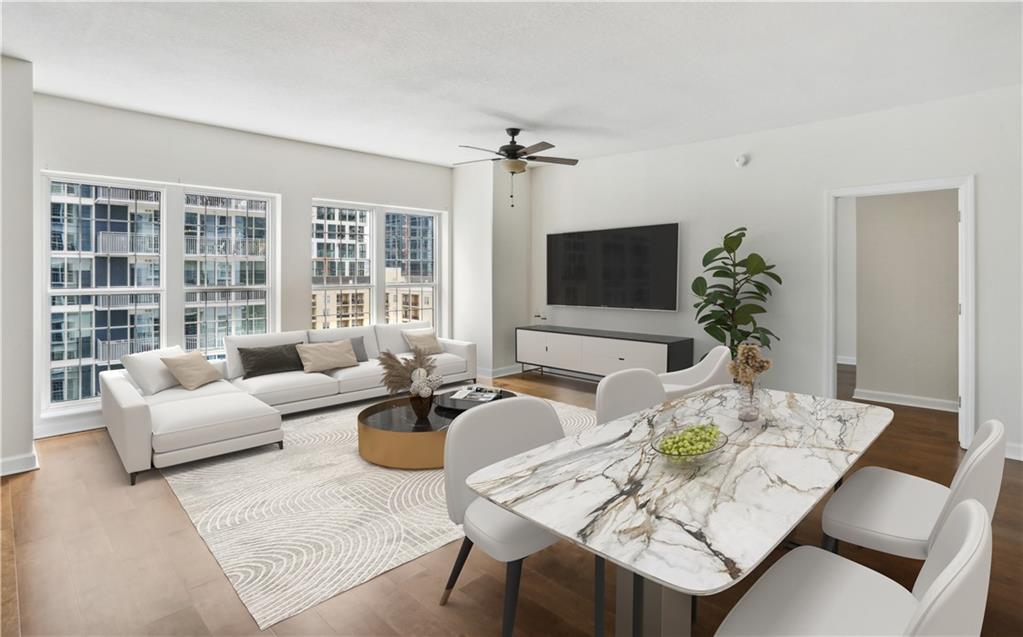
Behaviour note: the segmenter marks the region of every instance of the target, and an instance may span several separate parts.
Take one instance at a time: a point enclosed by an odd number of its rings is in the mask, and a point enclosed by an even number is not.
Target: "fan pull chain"
[[[511,202],[510,207],[515,207],[514,200],[514,173],[509,173],[510,179],[510,196]]]

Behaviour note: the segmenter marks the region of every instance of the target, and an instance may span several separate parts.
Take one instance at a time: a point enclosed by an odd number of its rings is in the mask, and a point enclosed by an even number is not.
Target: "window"
[[[272,207],[268,199],[232,194],[207,194],[185,191],[184,196],[184,274],[185,296],[184,318],[186,350],[201,350],[210,358],[224,357],[224,336],[263,333],[268,330],[268,220]]]
[[[386,283],[385,314],[387,323],[402,323],[414,321],[427,321],[435,324],[436,268],[436,216],[431,214],[417,214],[388,211],[385,216],[385,251]]]
[[[57,180],[50,181],[50,270],[47,294],[49,315],[49,399],[52,404],[94,398],[98,393],[98,372],[120,368],[119,360],[123,355],[159,348],[161,341],[161,305],[163,294],[161,274],[162,193],[156,190]]]
[[[349,206],[312,205],[312,329],[367,325],[371,323],[373,298],[372,289],[371,249],[373,237],[372,226],[373,216],[370,210]]]
[[[430,213],[335,203],[319,202],[312,205],[311,254],[312,296],[311,301],[311,324],[314,329],[367,325],[375,321],[394,323],[420,321],[437,322],[437,241],[438,215]],[[374,246],[382,250],[383,259],[374,259]]]

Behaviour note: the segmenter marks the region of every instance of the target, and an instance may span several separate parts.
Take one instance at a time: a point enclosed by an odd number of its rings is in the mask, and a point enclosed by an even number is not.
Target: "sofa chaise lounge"
[[[367,399],[387,394],[377,356],[384,350],[403,356],[412,356],[402,331],[430,326],[425,322],[316,330],[305,330],[225,338],[226,359],[213,362],[224,378],[190,391],[179,385],[147,394],[125,368],[100,373],[102,415],[109,434],[133,485],[139,472],[155,467],[159,468],[273,443],[284,446],[280,415]],[[335,341],[362,337],[368,360],[355,366],[323,373],[294,371],[244,378],[238,348]],[[476,344],[438,338],[444,351],[433,357],[445,384],[476,379]]]

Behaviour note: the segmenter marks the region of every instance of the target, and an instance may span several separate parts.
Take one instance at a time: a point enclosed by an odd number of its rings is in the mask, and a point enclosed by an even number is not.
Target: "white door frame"
[[[960,315],[958,325],[958,382],[960,403],[958,425],[960,447],[969,448],[974,433],[976,414],[975,391],[976,358],[975,303],[975,216],[974,176],[936,179],[834,189],[826,192],[825,242],[826,246],[825,297],[824,372],[826,394],[831,398],[837,395],[836,335],[837,327],[836,294],[837,285],[836,230],[837,198],[842,197],[858,197],[956,189],[958,193],[959,216],[958,239],[958,290],[960,305]]]

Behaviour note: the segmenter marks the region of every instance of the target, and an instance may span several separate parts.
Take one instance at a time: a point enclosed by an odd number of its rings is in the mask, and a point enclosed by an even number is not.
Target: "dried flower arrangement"
[[[750,388],[754,385],[759,375],[771,368],[771,361],[762,356],[761,348],[757,345],[748,343],[738,345],[736,358],[729,364],[729,371],[738,382]]]
[[[440,387],[443,382],[441,376],[434,374],[436,367],[432,357],[419,349],[414,349],[412,358],[401,359],[389,351],[381,352],[378,359],[384,371],[382,378],[382,383],[392,395],[405,391],[409,391],[411,395],[426,398],[431,397],[436,389]]]

